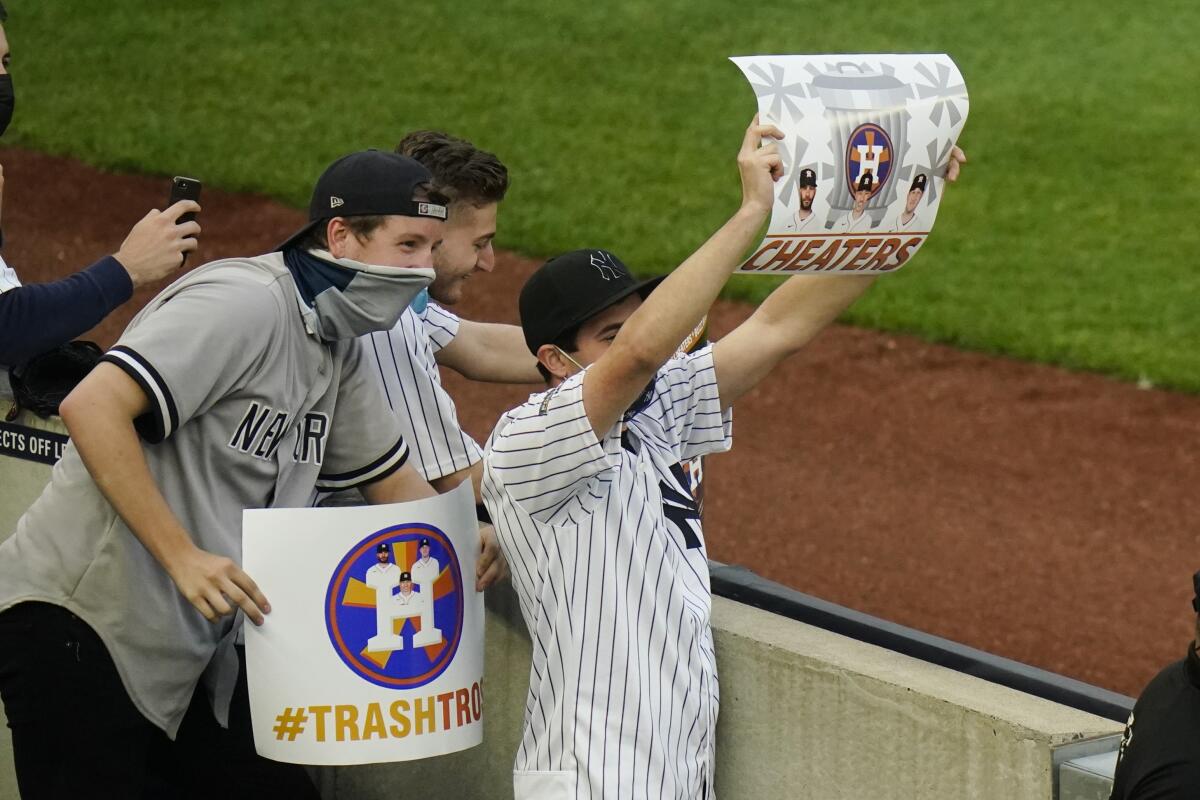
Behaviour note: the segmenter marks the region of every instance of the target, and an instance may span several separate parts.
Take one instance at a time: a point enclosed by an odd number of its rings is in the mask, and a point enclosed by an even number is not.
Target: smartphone
[[[191,200],[198,203],[202,184],[198,179],[182,176],[175,176],[172,180],[172,184],[168,202],[168,207],[182,200]],[[197,215],[193,212],[187,212],[179,217],[176,224],[182,224],[194,220]],[[184,253],[181,267],[186,261],[188,253]]]

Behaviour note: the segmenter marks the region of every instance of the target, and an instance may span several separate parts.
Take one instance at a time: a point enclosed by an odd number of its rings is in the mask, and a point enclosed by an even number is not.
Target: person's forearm
[[[866,290],[875,281],[873,276],[834,275],[830,276],[797,275],[787,281],[764,300],[749,319],[714,344],[714,360],[722,408],[728,408],[761,380],[782,361],[802,348]]]
[[[429,482],[438,493],[445,493],[455,488],[465,480],[469,479],[472,483],[475,501],[477,505],[482,503],[481,487],[483,467],[483,463],[481,459],[468,467],[453,473],[433,479]]]
[[[363,486],[361,490],[368,503],[376,505],[409,501],[436,496],[437,492],[415,469],[410,461],[386,477]]]
[[[128,274],[118,261],[110,256],[69,277],[52,283],[25,285],[0,294],[0,364],[18,364],[81,335],[104,319],[111,311],[129,299],[133,288]]]
[[[543,379],[538,371],[536,358],[529,352],[521,327],[513,325],[477,322],[463,319],[460,323],[458,335],[448,346],[438,351],[435,357],[439,364],[450,367],[470,380],[485,382],[514,383],[541,383]]]
[[[105,402],[105,398],[85,395],[68,397],[61,406],[62,416],[72,440],[98,488],[138,539],[173,578],[173,568],[180,558],[196,548],[192,539],[169,507],[151,473],[132,421],[129,416]]]
[[[769,295],[759,306],[754,313],[770,333],[773,344],[792,352],[800,349],[862,295],[878,277],[873,275],[795,275]]]
[[[622,360],[635,366],[642,374],[639,379],[648,380],[673,353],[708,311],[764,222],[768,209],[745,204],[712,237],[668,276],[626,322],[612,350],[622,349]]]

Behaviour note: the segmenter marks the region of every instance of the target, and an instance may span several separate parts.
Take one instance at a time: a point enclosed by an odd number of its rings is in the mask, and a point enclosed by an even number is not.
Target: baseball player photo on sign
[[[533,273],[520,293],[520,316],[526,342],[545,374],[548,389],[502,415],[485,447],[483,490],[533,644],[530,683],[513,780],[516,800],[714,798],[715,737],[719,695],[710,619],[711,599],[706,546],[698,514],[680,514],[675,498],[686,495],[679,464],[687,458],[726,451],[732,446],[732,406],[782,361],[798,351],[873,283],[875,275],[795,275],[774,291],[744,323],[713,344],[677,356],[678,345],[699,323],[771,214],[777,183],[789,182],[781,152],[790,145],[784,132],[757,119],[747,128],[737,159],[742,187],[742,204],[722,227],[664,280],[637,281],[616,254],[596,247],[553,257]],[[949,159],[945,179],[954,181],[964,157],[956,148]]]

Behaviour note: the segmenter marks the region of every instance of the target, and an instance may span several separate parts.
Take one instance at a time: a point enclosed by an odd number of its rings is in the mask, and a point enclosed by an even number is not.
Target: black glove
[[[92,341],[72,341],[36,356],[23,365],[10,367],[9,378],[15,403],[7,418],[14,419],[21,409],[27,409],[43,418],[56,415],[61,402],[99,361],[103,351]]]

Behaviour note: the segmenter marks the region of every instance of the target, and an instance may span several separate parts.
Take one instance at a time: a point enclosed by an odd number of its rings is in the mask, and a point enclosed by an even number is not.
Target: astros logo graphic
[[[869,171],[873,177],[871,193],[872,198],[883,188],[891,174],[894,158],[894,153],[891,139],[883,128],[873,123],[867,123],[856,128],[849,138],[846,157],[847,183],[851,196],[853,196],[861,175]]]
[[[453,660],[462,634],[464,606],[459,560],[450,539],[434,526],[416,523],[379,530],[359,542],[339,563],[328,586],[325,604],[326,626],[334,649],[346,665],[361,677],[382,687],[407,689],[419,687],[437,678]]]

